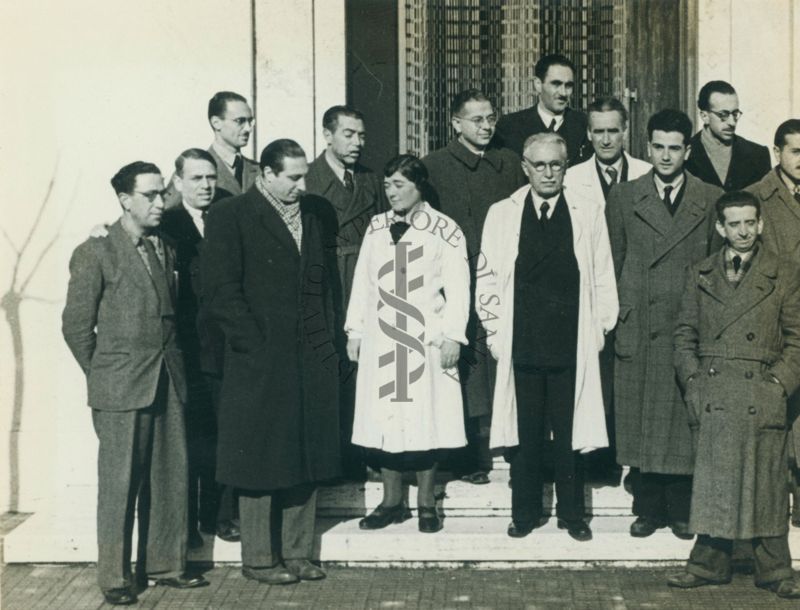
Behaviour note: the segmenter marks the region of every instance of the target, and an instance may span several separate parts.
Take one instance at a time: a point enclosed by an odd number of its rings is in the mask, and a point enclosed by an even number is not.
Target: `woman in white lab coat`
[[[412,516],[402,497],[402,471],[415,470],[417,475],[420,532],[437,532],[443,525],[435,507],[434,486],[435,471],[441,451],[466,445],[461,390],[457,369],[461,346],[467,344],[465,333],[470,302],[470,283],[465,237],[454,221],[424,202],[428,176],[426,168],[414,155],[400,155],[386,164],[384,186],[392,210],[373,217],[364,238],[356,267],[345,327],[348,337],[348,357],[359,364],[352,442],[366,449],[368,464],[382,471],[383,497],[381,504],[358,524],[363,529],[376,529],[406,520]]]

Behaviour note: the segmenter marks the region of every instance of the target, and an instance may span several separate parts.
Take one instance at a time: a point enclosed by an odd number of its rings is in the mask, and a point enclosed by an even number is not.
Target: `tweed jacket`
[[[787,442],[787,423],[786,392],[791,393],[800,383],[800,275],[794,266],[780,260],[763,246],[754,256],[751,266],[738,286],[732,286],[725,276],[722,251],[692,266],[687,275],[680,314],[674,335],[675,363],[678,376],[685,387],[687,410],[695,448],[694,478],[690,525],[695,533],[730,539],[784,535],[787,530],[788,488],[786,484]]]
[[[723,191],[687,174],[682,202],[672,217],[666,209],[656,190],[652,171],[636,180],[615,186],[610,192],[606,213],[619,294],[620,310],[615,336],[614,398],[618,463],[639,468],[643,471],[670,474],[692,474],[691,437],[683,399],[675,377],[672,360],[672,335],[680,305],[686,267],[705,258],[717,242],[714,203]]]
[[[506,115],[501,116],[496,127],[496,144],[510,149],[522,157],[524,141],[531,135],[548,131],[548,126],[544,125],[535,105],[526,109]],[[587,116],[582,112],[567,107],[564,114],[564,120],[557,131],[567,142],[569,166],[574,165],[584,158],[585,150],[588,145],[587,128]]]
[[[761,239],[765,247],[781,257],[788,257],[800,264],[800,206],[779,176],[777,168],[769,172],[758,182],[745,189],[756,195],[761,203],[761,214],[764,221],[764,227]]]
[[[768,147],[757,144],[739,136],[735,136],[732,146],[731,159],[726,178],[722,184],[709,158],[703,144],[701,136],[701,132],[697,132],[690,141],[691,151],[685,166],[688,171],[705,182],[723,188],[726,192],[743,189],[760,180],[770,169],[770,157]]]
[[[179,398],[186,403],[186,387],[183,356],[176,336],[174,316],[162,317],[162,310],[156,289],[146,267],[130,237],[118,220],[110,226],[106,237],[90,238],[75,249],[70,262],[70,277],[66,303],[62,316],[62,332],[68,346],[87,377],[89,407],[106,411],[125,411],[146,408],[154,402],[162,367],[166,367]],[[162,234],[165,254],[165,271],[174,309],[175,282],[175,246]]]

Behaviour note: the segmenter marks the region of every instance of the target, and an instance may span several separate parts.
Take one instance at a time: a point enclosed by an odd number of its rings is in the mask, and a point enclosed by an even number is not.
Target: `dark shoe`
[[[216,527],[216,536],[222,540],[228,542],[239,542],[241,538],[240,530],[238,525],[232,521],[220,521]]]
[[[515,538],[522,538],[528,535],[535,529],[543,525],[547,520],[540,518],[532,521],[513,521],[509,524],[507,532],[508,536]]]
[[[586,522],[582,519],[566,520],[558,518],[557,525],[559,529],[566,529],[568,534],[574,539],[580,541],[588,541],[592,539],[592,531]]]
[[[192,529],[189,533],[187,542],[188,548],[192,550],[202,548],[204,545],[204,541],[200,533],[197,529]]]
[[[272,585],[285,585],[299,582],[300,578],[282,565],[278,564],[270,568],[253,568],[245,566],[242,567],[242,573],[245,578]]]
[[[418,516],[419,520],[418,527],[419,531],[425,533],[435,533],[441,530],[443,526],[442,521],[437,512],[436,507],[418,507]]]
[[[377,506],[371,513],[359,521],[359,528],[365,530],[381,529],[393,523],[401,523],[411,518],[411,512],[403,501],[392,507],[384,507],[382,504]]]
[[[665,527],[666,523],[662,521],[640,516],[630,525],[630,535],[634,537],[647,537],[653,534],[658,529]]]
[[[771,591],[779,597],[786,599],[800,599],[800,585],[792,578],[785,579],[765,585],[761,586]]]
[[[472,473],[467,474],[461,477],[461,481],[463,481],[475,485],[485,485],[491,483],[487,472],[483,471],[477,471]]]
[[[695,536],[689,530],[689,526],[688,522],[678,521],[669,524],[673,534],[680,539],[687,540],[692,540]]]
[[[178,589],[186,589],[197,588],[207,586],[210,584],[202,575],[192,576],[185,573],[177,577],[163,578],[150,578],[150,584],[157,586],[165,586]]]
[[[685,589],[695,588],[710,585],[728,584],[731,580],[716,581],[700,577],[686,571],[672,575],[666,579],[668,586]]]
[[[138,600],[136,594],[131,591],[127,586],[122,588],[116,588],[103,591],[105,602],[111,605],[129,605],[137,603]]]
[[[326,573],[319,567],[307,560],[303,559],[299,559],[295,560],[285,560],[286,569],[301,580],[321,580],[326,577]]]

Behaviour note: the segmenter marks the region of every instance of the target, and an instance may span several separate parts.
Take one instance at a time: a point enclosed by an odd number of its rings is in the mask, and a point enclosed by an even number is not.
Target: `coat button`
[[[659,335],[659,333],[657,332],[652,332],[650,335],[650,339],[653,340],[657,339]]]
[[[657,303],[657,299],[653,297],[649,299],[649,304],[652,305],[656,304]]]
[[[751,332],[746,335],[746,339],[749,341],[753,341],[755,337],[754,333]]]
[[[705,408],[705,411],[710,414],[711,408],[710,404],[707,404]]]
[[[748,409],[749,414],[753,415],[756,414],[756,409],[754,406],[750,406]]]
[[[708,374],[709,376],[713,376],[717,374],[717,372],[713,367],[709,369]]]
[[[753,377],[753,372],[751,371],[747,371],[744,376],[745,376],[746,379],[752,379]]]

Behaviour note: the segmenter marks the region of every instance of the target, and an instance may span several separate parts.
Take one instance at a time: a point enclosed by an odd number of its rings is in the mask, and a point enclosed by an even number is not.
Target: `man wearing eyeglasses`
[[[88,401],[99,442],[97,527],[98,539],[97,580],[107,602],[116,605],[135,603],[138,590],[150,576],[158,584],[178,588],[192,588],[209,584],[201,577],[193,577],[184,573],[187,538],[187,459],[183,409],[187,398],[184,357],[177,340],[175,286],[175,252],[171,241],[159,232],[164,208],[162,174],[154,164],[137,161],[124,167],[110,180],[123,210],[122,217],[109,227],[107,237],[92,237],[76,248],[70,262],[70,278],[62,329],[65,341],[87,377]],[[130,566],[133,514],[139,514],[139,535],[135,583]]]
[[[736,135],[736,129],[742,114],[735,89],[726,81],[710,81],[701,88],[697,103],[704,126],[690,141],[691,153],[686,163],[686,169],[705,182],[723,188],[726,192],[745,188],[761,179],[770,169],[770,160],[768,148]]]
[[[475,306],[486,330],[489,348],[497,363],[490,446],[511,449],[512,519],[507,535],[522,538],[543,523],[542,451],[550,428],[553,434],[558,526],[579,542],[591,539],[593,533],[586,522],[580,454],[608,445],[604,414],[598,355],[617,318],[618,306],[611,251],[601,205],[561,190],[567,163],[567,144],[559,134],[543,133],[527,138],[522,165],[530,183],[489,208],[480,245],[487,265],[477,276]]]
[[[483,266],[480,256],[480,240],[486,215],[490,205],[507,197],[526,182],[518,158],[512,151],[493,142],[497,117],[491,101],[478,89],[469,89],[456,95],[451,104],[451,124],[456,136],[447,146],[428,155],[423,161],[428,171],[431,188],[428,201],[455,221],[462,230],[466,238],[473,288],[476,275]],[[459,377],[465,410],[468,446],[454,455],[452,467],[456,475],[473,484],[489,484],[488,472],[493,468],[489,447],[489,437],[494,365],[488,353],[485,333],[474,311],[468,323],[467,334],[469,345],[463,348],[459,364]]]
[[[614,397],[617,459],[619,464],[630,466],[635,520],[630,529],[632,537],[645,537],[668,525],[676,537],[692,539],[688,526],[693,466],[692,445],[687,411],[674,371],[672,353],[672,336],[678,314],[686,267],[698,262],[719,246],[714,203],[724,191],[684,172],[684,162],[688,155],[692,126],[688,116],[677,110],[666,109],[654,114],[648,121],[648,152],[654,169],[638,179],[612,187],[605,207],[617,279],[620,309],[615,335]]]

